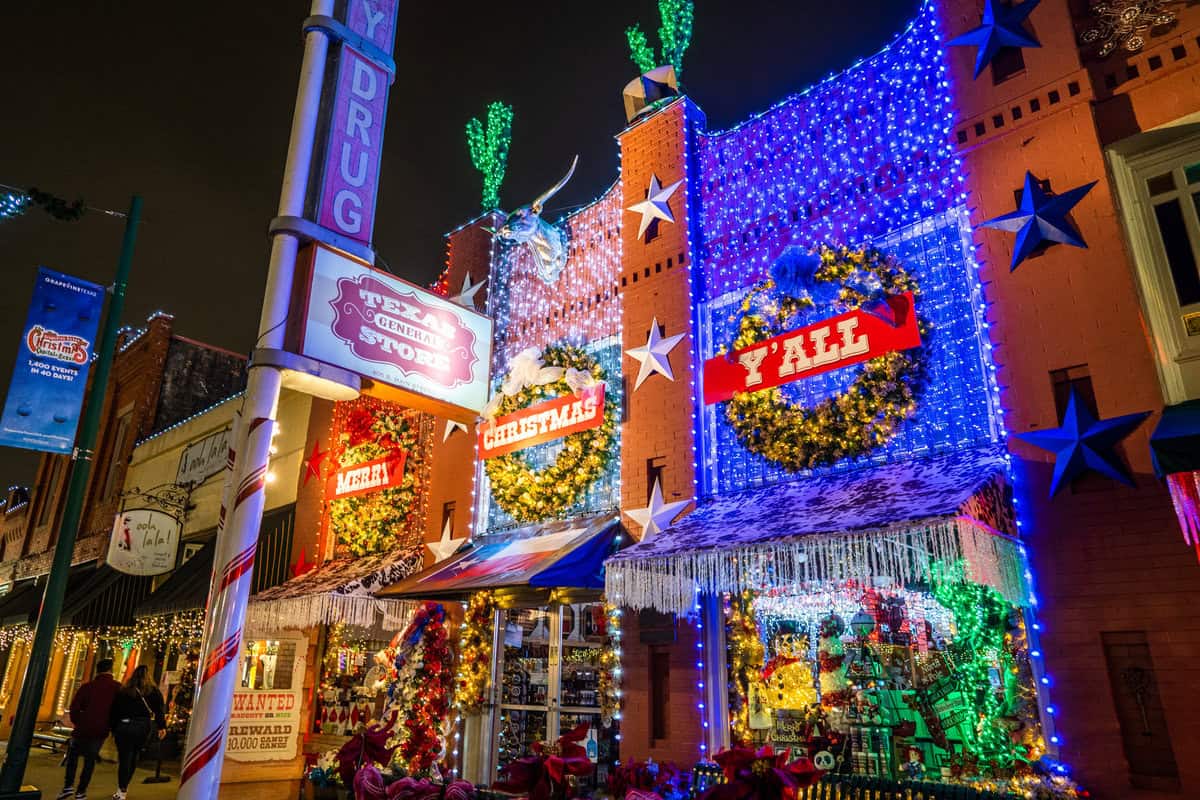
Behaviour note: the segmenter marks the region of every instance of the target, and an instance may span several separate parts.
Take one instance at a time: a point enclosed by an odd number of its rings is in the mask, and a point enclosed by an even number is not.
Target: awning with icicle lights
[[[928,583],[936,565],[963,564],[963,579],[993,587],[1016,605],[1027,605],[1030,595],[1024,550],[1016,538],[1003,449],[989,448],[878,466],[845,474],[806,478],[713,499],[659,535],[618,552],[606,562],[606,594],[610,601],[635,609],[648,608],[683,614],[693,610],[697,591],[711,593],[788,588],[798,591],[853,580],[880,588]]]

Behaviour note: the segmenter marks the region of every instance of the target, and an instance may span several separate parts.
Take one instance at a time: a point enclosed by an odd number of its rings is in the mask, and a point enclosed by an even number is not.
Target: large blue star
[[[1095,181],[1075,188],[1058,195],[1049,196],[1042,191],[1040,180],[1027,171],[1020,205],[1015,211],[983,222],[981,226],[1017,233],[1010,269],[1014,271],[1022,261],[1044,244],[1063,243],[1082,248],[1087,248],[1085,241],[1067,218],[1074,206],[1096,185]]]
[[[1152,412],[1135,413],[1098,421],[1072,390],[1061,425],[1056,429],[1019,434],[1015,437],[1042,449],[1055,453],[1055,466],[1051,486],[1051,496],[1055,495],[1063,486],[1089,469],[1094,470],[1128,485],[1134,485],[1123,463],[1112,449],[1143,422]]]
[[[992,61],[1002,47],[1041,47],[1040,43],[1023,28],[1023,23],[1041,0],[1030,0],[1011,7],[992,0],[986,0],[980,26],[949,41],[949,46],[977,46],[977,50],[974,77],[978,77],[986,65]]]

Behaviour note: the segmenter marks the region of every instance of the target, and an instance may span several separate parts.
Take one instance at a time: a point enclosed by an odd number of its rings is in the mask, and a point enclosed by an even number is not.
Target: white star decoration
[[[668,379],[673,381],[673,374],[671,370],[669,359],[669,352],[685,335],[681,334],[668,337],[662,337],[659,332],[659,324],[654,317],[646,345],[627,350],[626,354],[641,364],[634,389],[638,389],[646,379],[655,373],[662,374]]]
[[[486,278],[478,283],[472,284],[469,271],[465,276],[463,286],[461,292],[457,295],[451,298],[453,302],[468,308],[475,309],[475,296],[478,292],[487,282]]]
[[[436,542],[427,542],[426,545],[434,556],[435,563],[439,563],[450,557],[463,543],[463,539],[453,539],[450,521],[451,520],[447,519],[440,541]]]
[[[682,509],[690,503],[690,499],[665,503],[662,493],[660,483],[656,478],[648,506],[640,509],[628,509],[624,513],[644,528],[641,541],[646,541],[669,526]]]
[[[443,435],[443,442],[447,441],[455,430],[462,430],[464,433],[467,432],[467,424],[453,420],[447,419]]]
[[[656,175],[652,175],[650,185],[646,199],[625,209],[630,212],[641,214],[638,237],[642,238],[650,225],[655,219],[673,223],[674,219],[669,204],[670,197],[681,184],[681,179],[663,189]]]

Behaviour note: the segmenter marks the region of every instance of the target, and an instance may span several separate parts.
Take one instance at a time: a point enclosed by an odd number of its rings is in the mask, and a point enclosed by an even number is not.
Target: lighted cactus
[[[485,210],[499,208],[499,191],[504,179],[512,133],[513,108],[503,102],[497,101],[490,104],[487,109],[486,124],[477,118],[470,119],[466,125],[466,138],[472,163],[482,176],[482,205]]]
[[[658,66],[672,65],[678,79],[682,74],[682,64],[684,55],[691,42],[694,16],[694,4],[689,0],[659,0],[658,5],[661,23],[658,33],[661,47],[661,59],[656,59],[655,54],[646,37],[638,25],[632,26],[625,31],[632,59],[640,72],[645,73]]]

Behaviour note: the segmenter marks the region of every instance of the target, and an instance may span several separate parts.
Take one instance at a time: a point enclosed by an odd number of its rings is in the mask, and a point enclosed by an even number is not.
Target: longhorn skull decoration
[[[519,244],[527,244],[534,257],[539,277],[548,284],[555,284],[567,260],[568,252],[566,231],[542,219],[543,206],[571,179],[578,161],[577,155],[566,175],[553,186],[528,205],[520,207],[508,214],[502,226],[492,232],[503,241]]]

